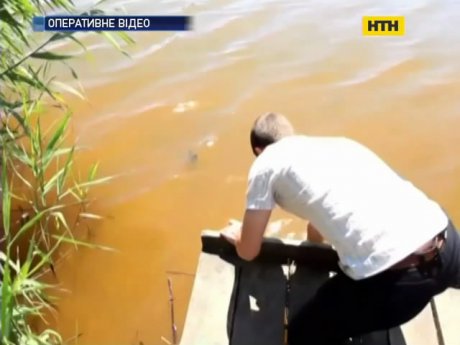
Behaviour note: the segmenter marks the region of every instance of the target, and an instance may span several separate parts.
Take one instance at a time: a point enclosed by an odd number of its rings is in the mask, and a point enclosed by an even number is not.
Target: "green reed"
[[[72,56],[53,52],[49,47],[57,41],[70,40],[85,50],[84,44],[75,37],[73,33],[30,34],[33,15],[40,15],[51,9],[72,13],[74,9],[71,0],[1,0],[0,5],[0,147],[2,154],[0,175],[2,192],[1,205],[0,261],[1,277],[0,287],[1,301],[0,319],[1,345],[63,344],[63,338],[45,322],[44,316],[53,306],[52,286],[42,279],[47,272],[53,272],[59,248],[64,244],[81,245],[96,247],[83,241],[73,233],[87,219],[100,218],[91,212],[89,193],[92,187],[108,182],[111,178],[97,178],[97,163],[83,177],[74,166],[77,147],[67,143],[72,114],[65,102],[62,91],[71,92],[82,97],[82,91],[60,81],[50,71],[54,64],[65,64],[74,80],[78,81],[77,73],[67,63]],[[117,49],[121,50],[120,42],[133,43],[129,37],[121,33],[113,35],[102,33]],[[58,110],[58,120],[51,126],[43,126],[41,119],[45,111],[53,108]],[[33,327],[33,320],[43,320],[41,327]],[[101,14],[101,10],[93,9],[86,14]]]

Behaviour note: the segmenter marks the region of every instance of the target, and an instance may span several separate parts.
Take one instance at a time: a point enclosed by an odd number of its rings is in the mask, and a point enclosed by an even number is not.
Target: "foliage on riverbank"
[[[59,334],[52,329],[44,327],[33,329],[30,320],[42,318],[47,309],[52,308],[51,288],[40,278],[48,271],[54,272],[54,262],[58,248],[63,244],[88,245],[75,238],[74,229],[86,218],[99,218],[90,212],[89,195],[91,187],[108,181],[108,178],[97,179],[97,165],[93,166],[83,177],[74,166],[76,146],[68,143],[67,135],[72,114],[64,99],[63,91],[81,94],[68,84],[62,82],[52,73],[53,65],[64,64],[75,81],[78,75],[68,63],[72,56],[53,52],[52,47],[61,41],[69,41],[85,50],[84,44],[72,33],[37,34],[31,33],[31,25],[33,16],[55,11],[75,13],[71,0],[3,0],[0,4],[0,129],[2,208],[2,224],[0,244],[1,285],[0,290],[2,298],[0,314],[1,322],[1,344],[61,344],[63,340]],[[43,126],[40,119],[48,109],[57,109],[59,118],[51,128]],[[122,34],[111,36],[105,33],[105,37],[117,47],[120,39],[130,44],[130,38]],[[102,13],[93,9],[89,13]]]

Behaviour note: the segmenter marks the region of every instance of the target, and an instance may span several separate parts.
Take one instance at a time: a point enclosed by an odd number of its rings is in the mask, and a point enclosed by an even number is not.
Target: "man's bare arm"
[[[307,226],[307,240],[311,242],[318,243],[322,243],[326,240],[324,238],[318,230],[313,226],[311,222],[309,222]]]
[[[271,213],[271,210],[246,210],[242,224],[238,222],[232,222],[225,228],[221,230],[221,236],[234,245],[239,256],[243,259],[249,261],[257,257],[260,251],[263,238]]]
[[[238,254],[242,259],[250,261],[256,258],[260,251],[265,231],[271,215],[271,210],[246,210],[243,221],[240,239],[236,241],[236,249]]]

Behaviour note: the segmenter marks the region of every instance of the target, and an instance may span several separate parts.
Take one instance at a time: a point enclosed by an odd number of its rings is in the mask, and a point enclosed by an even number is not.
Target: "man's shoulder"
[[[264,175],[269,174],[276,174],[282,170],[294,157],[299,157],[298,153],[303,150],[309,137],[302,135],[297,135],[284,138],[279,141],[268,146],[253,162],[250,169],[250,176]]]
[[[304,161],[308,161],[310,154],[315,153],[315,156],[322,152],[328,152],[332,149],[341,147],[346,150],[360,150],[366,147],[356,140],[343,136],[312,136],[299,134],[284,138],[277,142],[268,146],[255,160],[252,164],[250,170],[251,175],[270,173],[275,173],[284,169],[299,161],[299,157],[305,157]]]
[[[266,152],[273,155],[278,154],[282,154],[286,152],[294,152],[305,149],[323,147],[327,147],[333,145],[340,146],[351,145],[357,147],[363,146],[362,144],[355,140],[349,137],[341,136],[316,136],[302,135],[300,134],[287,137],[272,145],[272,148]]]
[[[257,177],[255,176],[271,173],[275,170],[276,163],[277,162],[272,159],[272,155],[265,151],[255,159],[251,165],[249,172],[249,177],[252,178]]]

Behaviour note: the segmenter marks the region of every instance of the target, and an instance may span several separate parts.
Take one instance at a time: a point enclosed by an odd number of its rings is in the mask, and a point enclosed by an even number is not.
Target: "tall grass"
[[[99,218],[90,212],[89,195],[91,187],[107,182],[110,178],[97,178],[97,164],[90,168],[85,177],[81,177],[74,166],[76,146],[65,143],[72,114],[59,90],[64,89],[79,93],[68,85],[59,82],[50,72],[52,66],[58,63],[67,66],[73,77],[77,79],[77,73],[67,63],[73,56],[54,53],[49,49],[50,45],[59,40],[70,40],[84,49],[84,44],[70,33],[56,33],[49,36],[30,34],[32,17],[53,9],[69,12],[74,12],[71,0],[1,0],[0,6],[0,148],[2,155],[0,172],[2,193],[1,204],[0,265],[1,281],[0,285],[1,303],[0,318],[1,344],[7,345],[60,344],[64,341],[54,329],[44,327],[39,330],[33,328],[30,321],[35,318],[43,318],[44,313],[52,307],[51,287],[41,280],[42,273],[55,267],[53,261],[58,248],[65,242],[78,246],[87,244],[74,237],[75,227],[85,218]],[[54,126],[44,129],[40,120],[44,111],[52,107],[60,110],[60,118]],[[120,40],[131,43],[130,38],[123,34],[109,35],[104,33],[105,37],[118,48]],[[96,8],[90,13],[101,13]]]

